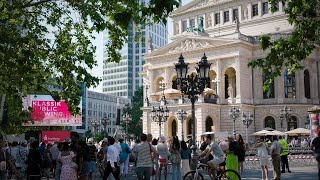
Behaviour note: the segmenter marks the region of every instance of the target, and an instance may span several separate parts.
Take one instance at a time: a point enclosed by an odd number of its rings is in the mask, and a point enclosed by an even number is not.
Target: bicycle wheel
[[[197,175],[196,175],[196,171],[189,171],[188,174],[187,172],[183,178],[183,180],[204,180],[203,175],[202,174],[198,172]],[[196,177],[194,176],[198,176]]]
[[[226,170],[222,172],[221,173],[219,177],[219,180],[241,180],[241,178],[238,172],[235,171],[231,169],[227,169],[229,170]]]

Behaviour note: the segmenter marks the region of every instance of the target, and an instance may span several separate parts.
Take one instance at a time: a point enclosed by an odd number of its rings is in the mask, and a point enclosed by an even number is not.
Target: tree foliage
[[[274,78],[281,75],[282,66],[288,68],[290,74],[295,72],[298,69],[302,69],[303,67],[302,62],[306,60],[306,59],[320,43],[320,0],[268,0],[271,4],[271,10],[276,11],[276,6],[280,1],[285,7],[285,14],[287,15],[288,21],[294,28],[290,35],[288,36],[273,40],[267,34],[260,37],[261,45],[263,50],[268,50],[269,52],[266,57],[257,59],[250,62],[248,66],[255,67],[260,67],[266,73],[268,73],[268,79],[264,83],[264,89],[265,91],[272,82]]]
[[[161,22],[166,23],[166,19],[168,15],[179,2],[175,0],[152,0],[144,6],[139,4],[139,0],[24,0],[0,0],[0,95],[9,95],[13,97],[22,97],[28,94],[40,91],[44,91],[49,94],[56,100],[63,99],[67,102],[70,111],[73,115],[78,112],[77,106],[80,102],[80,89],[79,82],[84,83],[87,87],[96,86],[100,80],[92,75],[87,71],[97,65],[94,56],[96,48],[91,42],[94,38],[93,33],[108,30],[109,39],[106,45],[108,56],[107,61],[119,62],[120,58],[119,51],[127,40],[129,23],[146,24],[154,22]],[[46,83],[52,81],[58,86],[62,88],[61,91],[52,91]],[[20,102],[15,105],[19,106]]]
[[[140,136],[140,135],[142,132],[142,124],[140,119],[142,115],[142,111],[141,109],[143,105],[143,86],[140,86],[135,92],[133,97],[132,98],[132,104],[129,110],[125,106],[122,111],[124,113],[129,112],[127,113],[131,114],[132,120],[128,125],[128,134],[133,134],[136,136]],[[122,128],[125,129],[126,127],[126,125],[123,120],[121,123]]]

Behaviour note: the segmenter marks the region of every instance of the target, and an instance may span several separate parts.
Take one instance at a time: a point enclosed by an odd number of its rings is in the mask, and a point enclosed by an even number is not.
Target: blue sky
[[[95,35],[96,39],[91,42],[97,47],[96,52],[96,56],[95,58],[98,64],[99,65],[95,67],[91,70],[89,70],[90,73],[97,77],[98,77],[102,78],[103,70],[103,48],[104,50],[103,41],[103,33],[96,33]],[[168,22],[168,34],[169,42],[171,42],[170,38],[171,38],[173,31],[172,21],[169,17]],[[92,87],[88,90],[92,90],[98,92],[102,92],[102,83],[101,81],[97,88],[94,88]],[[184,5],[192,1],[193,0],[182,0],[182,4]]]

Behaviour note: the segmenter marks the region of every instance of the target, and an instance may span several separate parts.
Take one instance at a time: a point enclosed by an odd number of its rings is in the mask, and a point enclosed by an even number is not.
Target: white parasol
[[[295,136],[298,135],[298,136],[301,135],[310,135],[310,130],[303,128],[296,128],[298,129],[294,129],[290,131],[284,133],[287,134],[290,136],[291,135]]]

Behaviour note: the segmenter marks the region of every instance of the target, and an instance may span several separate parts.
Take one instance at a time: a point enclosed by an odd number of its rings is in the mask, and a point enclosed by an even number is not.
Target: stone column
[[[262,1],[260,0],[258,2],[258,16],[262,16]]]
[[[247,5],[248,15],[248,19],[252,19],[252,3],[250,3]]]
[[[223,25],[224,21],[224,14],[222,10],[220,10],[220,25]]]
[[[233,20],[233,12],[232,8],[229,8],[229,22],[231,22],[232,24]]]
[[[240,6],[242,5],[238,6],[238,11],[239,21],[242,21],[243,19],[242,6]]]

